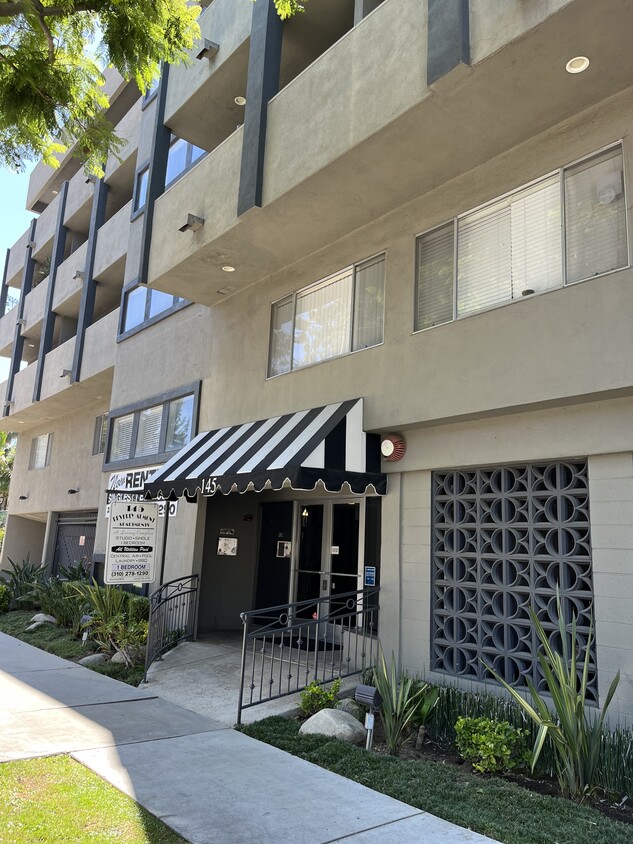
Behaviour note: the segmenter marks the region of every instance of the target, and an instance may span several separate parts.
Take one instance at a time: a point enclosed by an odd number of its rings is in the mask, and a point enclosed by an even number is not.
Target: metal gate
[[[146,683],[149,666],[182,641],[195,639],[198,599],[199,574],[193,574],[175,579],[162,585],[149,597],[150,605],[150,613],[144,677]]]
[[[237,724],[241,723],[242,710],[301,691],[312,681],[323,683],[360,673],[374,665],[378,654],[378,589],[368,589],[337,595],[334,603],[331,596],[242,613],[243,641]]]
[[[59,513],[57,519],[57,531],[54,556],[53,558],[52,573],[57,574],[60,566],[71,566],[80,560],[85,559],[92,561],[95,539],[97,516],[97,511],[81,511],[69,513]]]

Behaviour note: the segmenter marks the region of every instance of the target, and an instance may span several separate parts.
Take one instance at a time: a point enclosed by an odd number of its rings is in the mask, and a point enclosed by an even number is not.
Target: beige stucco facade
[[[633,272],[627,259],[616,271],[533,295],[415,332],[416,236],[603,149],[622,144],[629,253],[633,170],[633,69],[626,40],[633,24],[629,5],[609,0],[599,12],[589,0],[537,2],[470,0],[470,57],[430,84],[426,72],[432,50],[426,4],[413,0],[385,0],[354,25],[354,3],[312,8],[284,31],[280,90],[268,104],[260,204],[238,214],[246,129],[234,99],[248,83],[251,2],[212,0],[201,19],[202,33],[220,44],[216,57],[171,70],[165,93],[142,103],[138,90],[112,82],[113,112],[128,143],[120,160],[108,161],[103,219],[97,232],[90,223],[96,192],[70,157],[55,172],[38,165],[31,180],[29,207],[41,211],[32,248],[26,233],[10,251],[4,285],[20,290],[30,255],[43,268],[51,254],[62,182],[68,181],[66,204],[67,247],[55,278],[53,346],[41,354],[51,280],[46,277],[0,319],[0,353],[13,355],[17,327],[24,341],[13,384],[0,387],[7,396],[2,426],[19,434],[2,563],[25,556],[52,563],[59,513],[97,512],[93,555],[100,562],[105,553],[109,475],[164,463],[167,452],[112,459],[113,420],[195,394],[195,433],[362,397],[366,432],[402,434],[407,455],[399,463],[382,463],[389,482],[382,502],[380,563],[381,639],[385,652],[395,651],[407,670],[443,681],[454,679],[433,669],[434,557],[433,472],[573,460],[587,462],[598,693],[603,696],[616,669],[623,673],[613,710],[622,721],[633,718],[633,608],[626,595],[633,584]],[[200,573],[200,631],[240,627],[239,613],[254,606],[263,504],[285,501],[309,502],[319,497],[285,491],[177,501],[177,512],[161,523],[160,571],[154,583]],[[377,254],[385,254],[384,335],[379,345],[268,378],[271,304]],[[158,141],[160,108],[169,131],[206,152],[152,198],[152,225],[138,206],[139,180]],[[145,249],[147,290],[184,298],[130,326],[131,293],[143,270]],[[53,433],[49,466],[29,469],[33,438]],[[82,328],[87,266],[93,248],[92,280],[97,281],[93,319]],[[563,67],[581,43],[593,62],[586,74],[571,78]],[[226,529],[240,542],[235,560],[217,556],[217,537]],[[105,453],[95,450],[95,420],[107,412],[111,418]],[[313,14],[320,52],[304,40]],[[204,219],[201,228],[180,232],[188,214]],[[80,335],[84,346],[81,369],[74,370]],[[40,399],[33,401],[39,358],[41,371]]]

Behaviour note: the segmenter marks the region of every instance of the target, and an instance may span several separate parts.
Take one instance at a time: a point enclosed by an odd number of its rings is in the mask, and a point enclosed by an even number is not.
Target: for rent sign
[[[148,583],[154,580],[157,549],[158,527],[158,505],[154,502],[130,502],[112,501],[108,528],[108,535],[104,579],[106,583]]]

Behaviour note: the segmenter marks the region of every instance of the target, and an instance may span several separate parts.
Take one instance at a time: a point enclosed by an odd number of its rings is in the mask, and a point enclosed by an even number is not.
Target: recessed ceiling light
[[[241,96],[238,96],[234,98],[234,102],[239,106],[244,106],[246,105],[246,101],[245,97]]]
[[[578,56],[569,60],[566,65],[566,69],[568,73],[572,74],[576,74],[580,73],[584,71],[589,67],[590,61],[587,57],[583,56]]]
[[[234,266],[230,265],[225,265],[221,268],[223,272],[230,273],[235,272],[236,268]]]
[[[54,195],[58,195],[59,193],[59,191],[54,189],[52,191],[53,196]]]
[[[31,348],[34,348],[35,346],[35,344],[33,343],[28,343],[27,346]]]

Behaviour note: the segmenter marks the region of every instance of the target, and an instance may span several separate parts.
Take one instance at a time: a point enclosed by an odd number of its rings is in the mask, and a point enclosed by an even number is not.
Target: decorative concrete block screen
[[[563,614],[569,624],[575,613],[583,660],[589,633],[593,601],[587,461],[572,461],[441,472],[433,472],[433,502],[432,577],[433,583],[432,668],[453,676],[481,680],[493,680],[482,659],[509,683],[522,686],[529,677],[538,689],[545,688],[537,658],[538,644],[528,609],[532,605],[545,628],[552,633],[552,643],[560,648],[555,589],[559,585]],[[595,649],[592,645],[589,699],[597,700]]]

